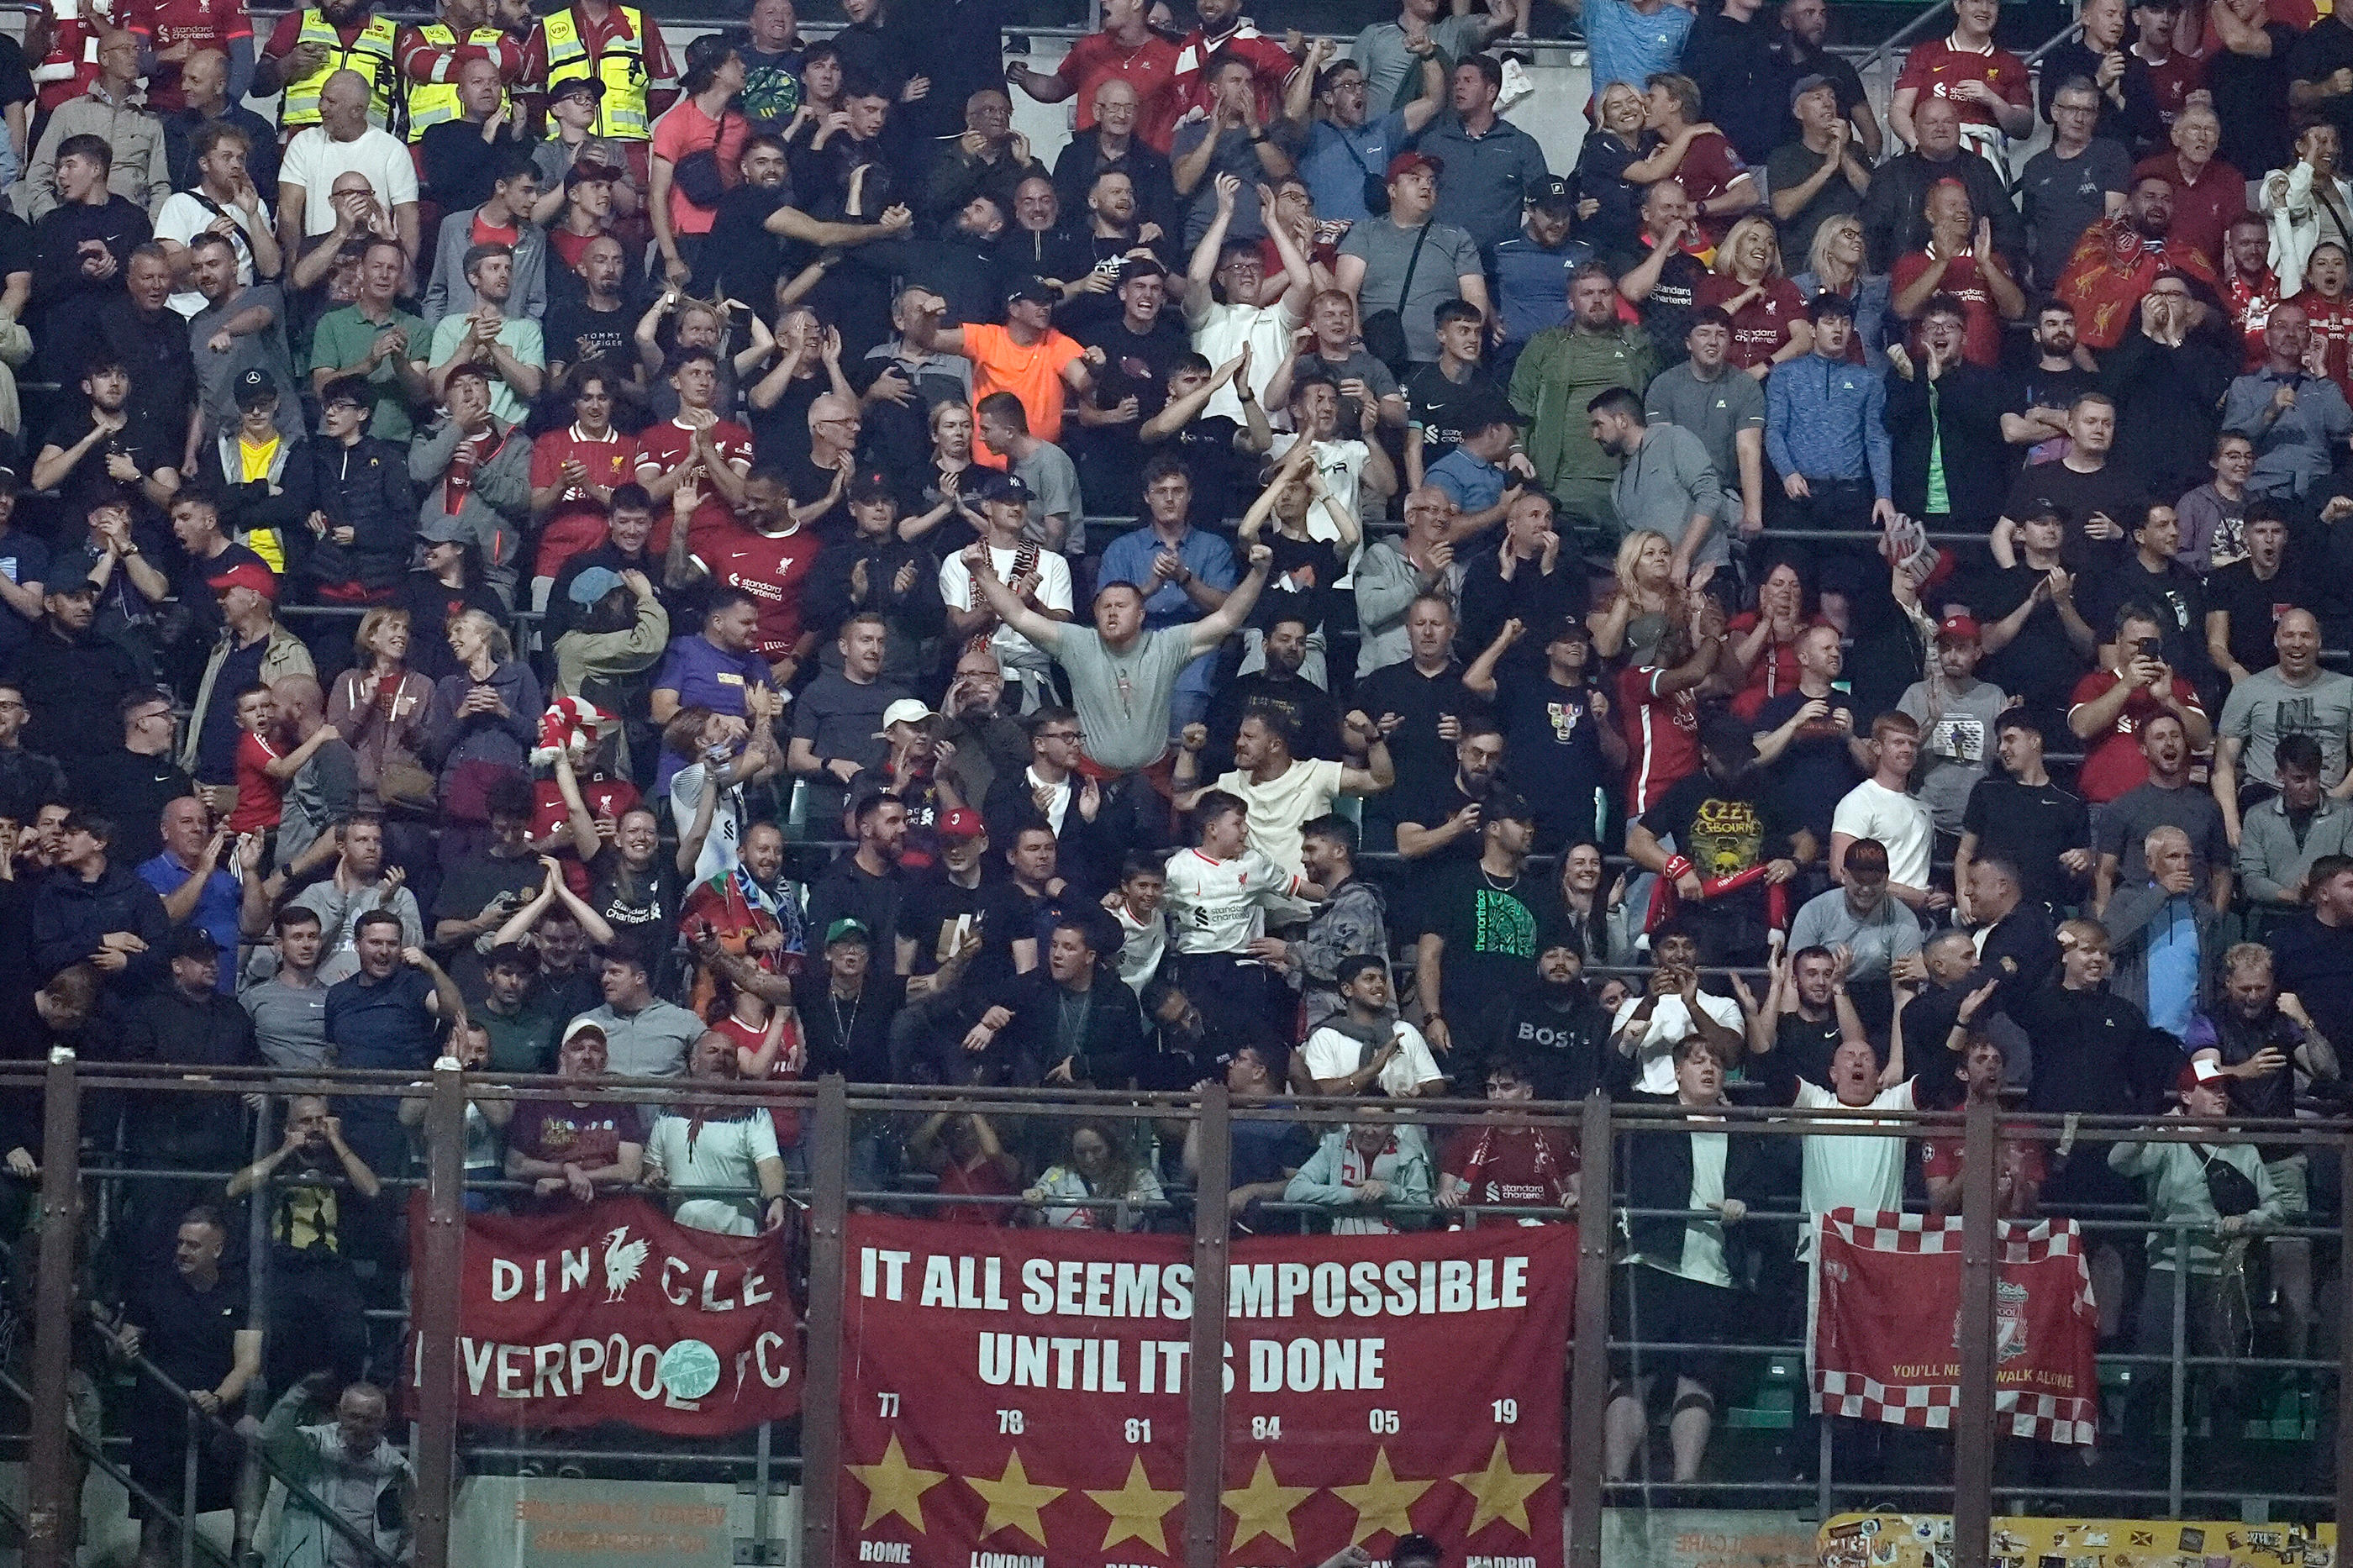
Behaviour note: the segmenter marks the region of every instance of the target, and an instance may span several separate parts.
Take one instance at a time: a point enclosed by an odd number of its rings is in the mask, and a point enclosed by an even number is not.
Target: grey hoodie
[[[532,441],[516,426],[505,425],[492,417],[491,428],[501,438],[500,445],[476,467],[456,518],[469,530],[482,559],[487,584],[511,606],[514,601],[515,563],[529,519]],[[418,512],[419,525],[448,514],[444,479],[461,437],[457,426],[445,416],[413,438],[409,457],[410,476],[422,491]]]

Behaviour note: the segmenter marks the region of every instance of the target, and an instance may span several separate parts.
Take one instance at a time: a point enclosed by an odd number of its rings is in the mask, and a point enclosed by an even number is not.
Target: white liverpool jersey
[[[1264,901],[1295,895],[1305,883],[1303,878],[1282,868],[1256,848],[1246,849],[1239,858],[1219,861],[1194,847],[1174,853],[1166,865],[1166,901],[1173,913],[1176,950],[1187,953],[1240,952],[1250,940],[1264,935]]]

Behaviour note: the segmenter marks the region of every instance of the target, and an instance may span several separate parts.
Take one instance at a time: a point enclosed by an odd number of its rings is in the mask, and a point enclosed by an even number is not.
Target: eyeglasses
[[[1081,732],[1074,731],[1039,731],[1034,738],[1038,740],[1055,741],[1076,741],[1082,739]],[[8,705],[0,703],[1,708]]]

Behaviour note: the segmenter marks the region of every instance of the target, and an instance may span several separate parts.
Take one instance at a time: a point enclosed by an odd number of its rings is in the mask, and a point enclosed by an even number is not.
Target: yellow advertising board
[[[2095,1520],[1999,1516],[1992,1521],[1991,1556],[1995,1568],[2336,1568],[2337,1526],[2209,1521]],[[1837,1515],[1820,1526],[1817,1537],[1820,1568],[1952,1568],[1951,1522],[1949,1515],[1882,1513]]]

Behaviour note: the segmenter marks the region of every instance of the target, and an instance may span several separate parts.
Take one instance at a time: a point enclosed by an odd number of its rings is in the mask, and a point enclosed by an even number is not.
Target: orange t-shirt
[[[974,362],[973,395],[975,408],[987,395],[999,391],[1011,393],[1022,405],[1030,435],[1050,443],[1060,443],[1067,388],[1061,374],[1066,365],[1084,355],[1081,344],[1050,327],[1038,342],[1026,347],[1015,342],[1005,326],[983,323],[962,327],[966,355]],[[973,449],[978,460],[995,465],[1005,461],[976,439]]]

